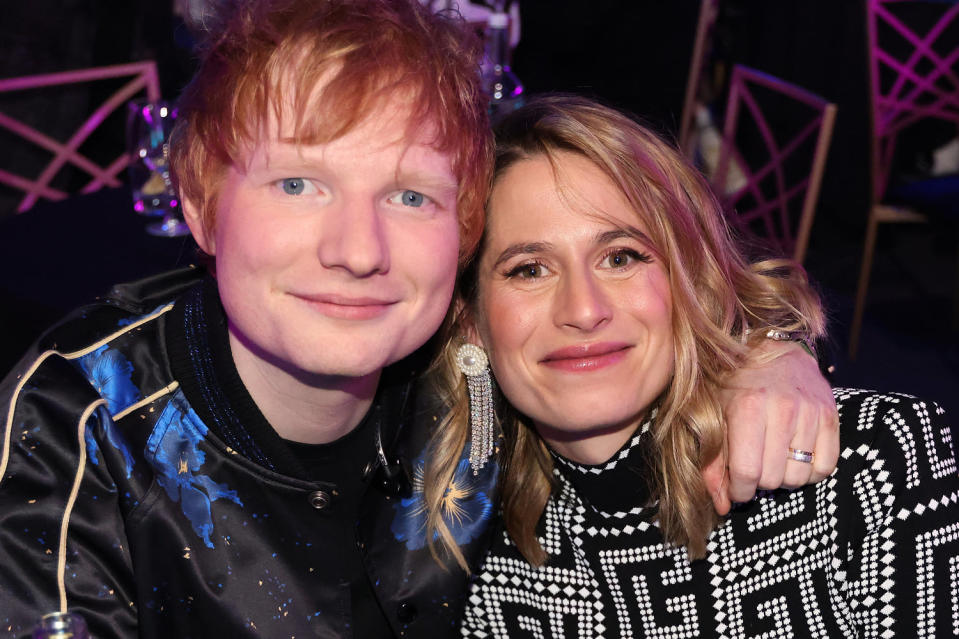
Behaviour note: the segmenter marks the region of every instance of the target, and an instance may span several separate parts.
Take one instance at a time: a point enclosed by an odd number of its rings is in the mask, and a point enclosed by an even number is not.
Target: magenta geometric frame
[[[767,238],[785,254],[801,262],[804,258],[836,114],[836,106],[817,95],[774,76],[737,64],[733,70],[718,164],[713,181],[729,218],[744,229],[757,219],[761,221]],[[811,107],[810,118],[797,132],[784,140],[778,139],[753,92],[754,86],[760,86]],[[767,160],[758,166],[749,166],[735,145],[740,119],[741,104],[745,106],[765,146]],[[815,144],[809,171],[792,183],[788,183],[784,168],[785,161],[814,135]],[[733,158],[744,175],[747,182],[733,193],[725,193],[728,171]],[[805,194],[799,216],[790,213],[790,201]],[[775,184],[774,196],[769,196],[761,187],[767,177]],[[757,205],[747,210],[737,207],[748,194]]]
[[[884,195],[899,133],[917,121],[930,118],[959,123],[959,80],[953,68],[959,58],[959,47],[954,46],[946,51],[937,51],[936,42],[948,26],[954,23],[959,15],[959,4],[927,1],[921,4],[947,6],[932,28],[924,34],[918,33],[903,22],[892,10],[891,5],[917,4],[915,0],[867,0],[867,24],[870,47],[870,70],[873,129],[873,201],[878,203]],[[909,43],[911,50],[905,60],[896,59],[878,37],[878,28],[880,21],[901,37],[900,43]],[[893,73],[893,81],[885,87],[881,86],[881,72],[884,68]],[[919,71],[920,62],[930,67],[928,71]]]
[[[76,151],[79,147],[110,113],[123,105],[141,90],[145,90],[147,99],[154,102],[161,98],[155,62],[150,61],[48,74],[0,79],[0,93],[127,76],[134,76],[98,107],[65,143],[58,142],[29,126],[0,112],[0,126],[53,153],[54,157],[35,181],[0,169],[0,183],[22,190],[26,193],[16,209],[19,214],[32,207],[40,197],[58,201],[68,196],[65,192],[51,187],[50,183],[60,169],[68,162],[88,173],[93,179],[81,189],[81,193],[89,193],[105,185],[118,187],[120,183],[116,177],[129,163],[130,159],[125,152],[106,167],[101,167]]]
[[[954,68],[959,60],[959,38],[955,38],[955,27],[952,39],[939,41],[946,29],[955,24],[959,15],[959,3],[939,0],[867,0],[866,10],[869,68],[871,137],[870,172],[872,182],[871,203],[868,217],[854,311],[850,327],[849,354],[853,359],[858,347],[879,223],[920,223],[928,220],[923,213],[904,206],[885,206],[881,203],[887,189],[898,136],[911,125],[921,120],[932,119],[959,124],[959,79]],[[937,8],[940,12],[932,27],[922,34],[905,24],[894,9],[910,5]],[[908,54],[902,59],[896,58],[887,41],[880,42],[879,31],[880,25],[899,36],[900,45],[907,44]],[[891,80],[886,86],[882,85],[884,69]]]
[[[678,136],[679,146],[688,157],[692,157],[695,148],[692,143],[694,115],[698,101],[698,92],[702,77],[703,69],[708,53],[708,43],[711,39],[711,32],[715,23],[718,13],[719,0],[701,0],[699,13],[688,74]]]

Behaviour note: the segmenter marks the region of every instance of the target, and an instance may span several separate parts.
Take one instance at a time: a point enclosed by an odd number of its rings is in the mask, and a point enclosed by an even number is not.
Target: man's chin
[[[297,367],[304,378],[313,378],[321,384],[327,379],[333,382],[340,380],[347,382],[351,380],[362,380],[378,376],[388,363],[381,358],[366,360],[336,360],[332,361],[328,359],[307,361],[299,363]]]

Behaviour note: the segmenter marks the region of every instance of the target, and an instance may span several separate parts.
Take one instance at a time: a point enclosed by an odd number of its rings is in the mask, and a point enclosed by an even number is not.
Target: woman
[[[747,265],[734,246],[715,201],[701,177],[668,146],[624,115],[581,98],[554,96],[533,102],[502,123],[487,227],[477,262],[461,283],[461,312],[447,356],[451,376],[457,364],[470,381],[453,392],[460,409],[444,435],[452,442],[467,438],[469,405],[474,429],[482,434],[484,357],[462,341],[484,347],[499,388],[512,405],[502,411],[503,511],[506,530],[497,538],[475,583],[463,629],[464,636],[592,637],[797,636],[935,636],[959,625],[952,616],[959,561],[959,481],[949,433],[938,407],[906,396],[838,390],[843,444],[839,468],[823,483],[794,491],[777,491],[735,508],[723,523],[713,511],[699,471],[722,451],[723,423],[719,394],[725,375],[741,362],[746,349],[774,330],[821,336],[824,323],[821,309],[800,268],[782,259]],[[790,465],[811,462],[806,450],[789,448]]]

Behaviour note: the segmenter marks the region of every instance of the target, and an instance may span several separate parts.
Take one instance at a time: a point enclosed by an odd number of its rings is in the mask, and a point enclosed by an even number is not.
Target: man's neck
[[[283,439],[310,444],[319,444],[333,441],[352,431],[362,420],[372,404],[380,377],[380,371],[361,377],[306,375],[292,373],[251,352],[230,332],[229,338],[233,359],[239,376],[250,395],[268,422]]]

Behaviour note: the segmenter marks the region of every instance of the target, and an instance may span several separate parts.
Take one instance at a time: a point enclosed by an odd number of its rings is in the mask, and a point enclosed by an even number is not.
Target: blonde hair
[[[326,143],[347,133],[394,97],[408,98],[412,107],[407,126],[411,132],[430,125],[436,128],[435,147],[451,154],[453,171],[459,181],[460,259],[465,261],[473,253],[482,231],[485,201],[492,162],[492,143],[484,95],[479,84],[479,41],[458,15],[433,14],[416,0],[233,0],[221,23],[213,27],[204,48],[199,70],[181,98],[179,115],[171,142],[171,167],[181,193],[198,207],[205,230],[213,231],[220,187],[228,167],[243,160],[247,150],[259,140],[270,118],[293,106],[293,130],[298,143]]]
[[[675,370],[671,382],[657,402],[658,413],[651,426],[648,480],[658,505],[658,521],[666,542],[687,547],[690,557],[704,556],[707,537],[719,522],[701,475],[703,467],[723,451],[725,429],[719,393],[726,375],[743,364],[747,351],[770,328],[808,331],[814,338],[823,335],[825,322],[817,295],[810,287],[802,267],[787,259],[771,259],[748,265],[731,235],[718,203],[701,174],[655,134],[622,113],[578,96],[542,96],[508,117],[498,128],[494,182],[515,163],[531,157],[546,157],[555,165],[557,153],[576,153],[592,162],[619,188],[643,222],[667,270],[672,296]],[[552,458],[542,440],[524,417],[507,408],[502,413],[503,512],[508,531],[526,559],[538,566],[547,559],[534,531],[552,491]],[[436,360],[440,379],[444,379],[452,408],[445,424],[434,436],[432,464],[427,473],[427,504],[438,504],[437,491],[446,485],[468,432],[468,396],[453,364],[453,354],[477,311],[476,259],[461,279],[454,303],[461,312],[449,325],[444,353]],[[428,525],[442,530],[434,508]]]

